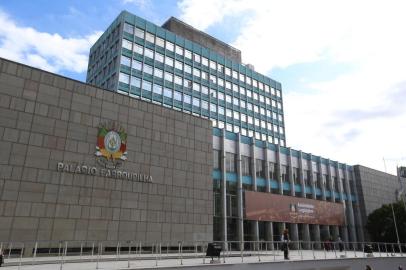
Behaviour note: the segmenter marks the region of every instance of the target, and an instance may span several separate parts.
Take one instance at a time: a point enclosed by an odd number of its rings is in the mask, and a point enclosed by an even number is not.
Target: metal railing
[[[51,264],[59,264],[61,270],[67,263],[92,263],[95,269],[99,269],[102,263],[120,263],[122,268],[140,265],[156,266],[161,265],[181,265],[185,263],[194,265],[209,263],[212,259],[205,256],[208,242],[156,242],[124,241],[63,241],[55,242],[47,241],[39,242],[0,242],[0,249],[3,253],[6,266],[17,266],[22,269],[25,265]],[[290,260],[316,260],[348,258],[406,256],[406,243],[349,242],[340,242],[290,241],[287,245]],[[286,247],[286,243],[279,241],[247,241],[243,242],[229,241],[227,242],[213,242],[222,245],[221,257],[214,262],[220,263],[257,262],[265,261],[267,262],[285,260],[282,248]]]

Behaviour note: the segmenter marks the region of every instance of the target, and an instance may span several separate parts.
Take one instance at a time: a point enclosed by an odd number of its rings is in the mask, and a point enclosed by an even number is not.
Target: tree
[[[396,243],[397,239],[391,204],[384,204],[381,208],[374,210],[368,217],[367,221],[366,228],[370,236],[372,241],[377,242],[387,242]],[[404,206],[403,202],[392,203],[393,206],[400,242],[405,244],[406,240],[406,210]]]

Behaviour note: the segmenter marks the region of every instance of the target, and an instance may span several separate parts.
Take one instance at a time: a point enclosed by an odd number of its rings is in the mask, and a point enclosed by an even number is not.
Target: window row
[[[256,80],[244,74],[240,73],[214,61],[207,58],[184,48],[180,46],[156,36],[139,28],[134,28],[133,26],[126,23],[124,29],[127,32],[138,37],[167,50],[173,52],[197,63],[200,65],[204,66],[221,73],[230,78],[233,78],[267,93],[271,93],[279,97],[281,96],[281,91],[273,88],[266,84]],[[131,51],[131,42],[123,38],[123,47],[127,48]]]
[[[208,95],[208,87],[205,86],[182,77],[174,74],[170,72],[165,72],[161,69],[157,68],[153,68],[153,66],[146,64],[136,60],[132,60],[125,56],[121,56],[121,64],[125,66],[131,67],[136,70],[143,71],[147,74],[155,76],[159,78],[165,78],[165,80],[178,85],[186,87],[191,88],[196,91],[202,92],[204,94]],[[222,100],[248,110],[265,115],[265,108],[253,104],[247,101],[241,99],[218,91],[214,89],[210,89],[210,96],[217,99]],[[282,110],[282,103],[273,99],[259,95],[259,101],[264,103],[275,108]],[[258,100],[258,94],[248,90],[245,92],[247,97],[253,97],[254,100]],[[269,109],[266,116],[271,117],[271,112]]]

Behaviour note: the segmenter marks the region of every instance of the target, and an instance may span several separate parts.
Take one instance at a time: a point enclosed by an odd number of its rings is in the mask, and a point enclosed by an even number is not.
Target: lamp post
[[[393,217],[395,228],[397,239],[397,243],[400,244],[400,242],[398,232],[397,226],[396,219],[393,207],[393,203],[391,203],[391,206]]]

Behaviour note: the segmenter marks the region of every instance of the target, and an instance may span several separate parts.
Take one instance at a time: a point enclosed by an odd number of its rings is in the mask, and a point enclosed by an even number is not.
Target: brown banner
[[[344,208],[343,204],[289,196],[278,195],[269,193],[245,191],[245,211],[246,219],[251,220],[280,222],[318,224],[323,225],[344,225]]]

